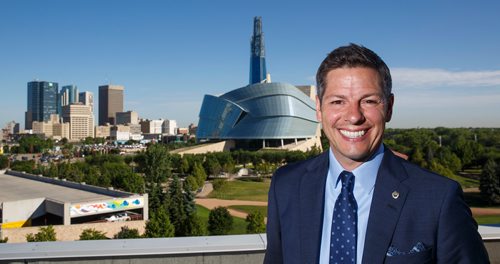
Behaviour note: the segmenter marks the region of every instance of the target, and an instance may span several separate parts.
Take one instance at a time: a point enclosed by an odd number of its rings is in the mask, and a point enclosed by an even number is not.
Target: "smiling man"
[[[460,186],[452,180],[425,170],[394,155],[382,142],[386,123],[391,119],[394,101],[390,71],[380,57],[365,47],[353,44],[333,50],[321,64],[316,75],[318,91],[316,101],[316,114],[331,147],[321,155],[307,161],[291,164],[279,169],[273,177],[269,193],[266,263],[488,263],[488,256],[468,206],[464,202]]]

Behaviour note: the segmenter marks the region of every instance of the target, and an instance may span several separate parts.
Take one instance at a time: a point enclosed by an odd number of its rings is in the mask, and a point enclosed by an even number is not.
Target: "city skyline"
[[[381,55],[390,67],[394,79],[395,113],[388,127],[500,127],[497,114],[500,110],[500,61],[495,55],[500,53],[500,37],[493,33],[500,27],[500,21],[495,17],[500,4],[493,1],[485,1],[478,4],[462,1],[420,1],[416,3],[335,3],[316,1],[301,4],[258,1],[246,3],[189,1],[181,3],[114,1],[67,2],[55,0],[31,2],[1,2],[0,35],[4,40],[0,63],[0,88],[2,92],[0,119],[2,125],[11,120],[23,124],[27,97],[26,84],[34,79],[57,82],[59,86],[76,85],[80,91],[91,91],[96,97],[99,85],[112,84],[125,86],[125,103],[123,111],[132,110],[138,112],[140,117],[153,119],[162,118],[175,119],[182,128],[197,121],[204,94],[219,94],[247,84],[250,64],[250,41],[253,31],[253,17],[261,16],[265,38],[267,70],[273,81],[301,85],[314,85],[314,76],[319,63],[332,48],[352,42],[364,45]]]

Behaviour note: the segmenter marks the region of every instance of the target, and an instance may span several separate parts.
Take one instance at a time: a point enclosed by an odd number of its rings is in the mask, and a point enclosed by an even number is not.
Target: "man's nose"
[[[352,104],[348,104],[344,118],[346,119],[344,120],[350,123],[350,124],[355,125],[363,123],[365,120],[364,113],[363,115],[363,110],[359,104],[357,103],[350,103]]]

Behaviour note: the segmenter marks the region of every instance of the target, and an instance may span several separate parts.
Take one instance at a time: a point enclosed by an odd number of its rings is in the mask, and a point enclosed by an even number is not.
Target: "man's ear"
[[[385,121],[388,122],[391,120],[393,111],[394,99],[394,94],[391,94],[387,103],[386,116]]]
[[[321,102],[318,96],[316,94],[316,115],[317,121],[321,123],[322,121],[321,104]]]

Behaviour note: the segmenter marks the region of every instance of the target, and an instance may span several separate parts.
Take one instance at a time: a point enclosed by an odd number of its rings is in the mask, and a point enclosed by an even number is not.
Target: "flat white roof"
[[[38,198],[43,198],[52,199],[57,201],[73,203],[100,200],[114,198],[117,196],[110,196],[63,186],[24,178],[10,175],[0,172],[0,204],[4,202]]]

